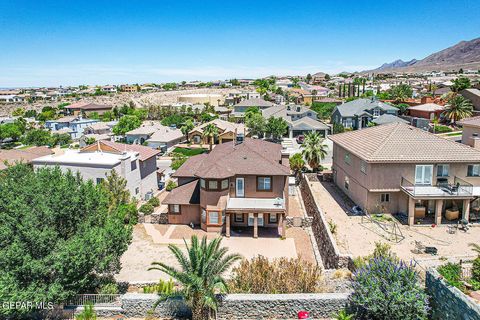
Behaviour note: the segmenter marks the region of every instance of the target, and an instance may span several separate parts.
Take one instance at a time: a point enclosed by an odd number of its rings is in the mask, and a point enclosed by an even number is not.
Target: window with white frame
[[[228,179],[224,179],[223,181],[222,179],[221,185],[221,189],[223,190],[227,189],[229,185],[229,181]]]
[[[271,185],[271,177],[257,177],[257,190],[260,191],[271,191],[272,186]]]
[[[433,166],[434,165],[416,165],[415,172],[415,184],[418,185],[430,185],[432,184]]]
[[[480,164],[475,164],[471,165],[468,165],[467,174],[467,176],[472,177],[479,177],[480,175]]]
[[[218,188],[218,181],[216,180],[209,180],[208,183],[208,189],[211,190],[217,190]]]
[[[209,220],[209,224],[219,224],[219,216],[218,212],[214,211],[210,211],[208,212]]]
[[[383,202],[390,202],[390,194],[388,193],[382,193],[380,196],[380,201]]]
[[[440,164],[438,165],[437,166],[437,177],[448,177],[449,175],[449,165],[447,164]]]
[[[174,205],[171,205],[171,212],[174,213],[180,213],[180,205],[176,204],[172,204]]]
[[[378,109],[373,109],[373,116],[376,117],[380,116],[380,110]]]

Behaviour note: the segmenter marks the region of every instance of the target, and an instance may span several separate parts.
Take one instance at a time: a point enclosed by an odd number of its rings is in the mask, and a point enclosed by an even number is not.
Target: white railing
[[[82,306],[91,303],[97,306],[118,306],[122,304],[120,300],[121,294],[79,294],[65,304],[68,306]]]

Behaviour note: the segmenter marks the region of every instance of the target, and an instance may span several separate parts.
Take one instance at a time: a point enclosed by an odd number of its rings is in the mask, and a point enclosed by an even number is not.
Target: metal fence
[[[91,303],[96,306],[121,306],[121,298],[120,300],[121,294],[79,294],[72,299],[66,303],[66,306],[82,306]]]

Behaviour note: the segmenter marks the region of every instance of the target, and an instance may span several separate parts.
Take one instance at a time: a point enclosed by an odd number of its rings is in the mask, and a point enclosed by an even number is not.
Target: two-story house
[[[472,147],[439,137],[423,130],[401,123],[393,123],[334,135],[329,138],[333,141],[333,173],[335,184],[359,206],[370,213],[380,213],[385,212],[403,215],[411,226],[418,223],[441,224],[462,218],[471,221],[477,221],[480,208],[478,198],[480,194],[480,151]]]
[[[253,236],[258,238],[259,228],[277,228],[280,235],[285,236],[285,219],[288,209],[288,179],[290,172],[288,154],[282,152],[281,145],[261,140],[247,138],[239,141],[233,141],[217,145],[210,153],[198,155],[188,159],[172,176],[178,179],[178,187],[172,190],[161,203],[168,205],[168,222],[176,224],[194,224],[209,232],[224,232],[228,238],[236,228],[253,229]]]
[[[337,124],[342,124],[345,128],[358,129],[367,128],[369,123],[371,122],[376,118],[384,114],[388,114],[396,116],[398,115],[398,109],[391,105],[381,102],[374,98],[369,99],[358,99],[336,106],[332,113],[331,122]]]
[[[83,118],[80,116],[67,116],[54,120],[47,120],[44,126],[53,132],[62,133],[66,133],[70,134],[71,138],[75,140],[80,138],[83,134],[84,129],[100,121],[97,119],[91,119]]]
[[[195,144],[209,144],[212,137],[204,136],[204,129],[209,125],[213,124],[217,129],[218,135],[214,136],[214,144],[219,144],[233,141],[236,133],[242,133],[248,136],[248,130],[243,123],[235,123],[224,120],[218,119],[213,120],[202,124],[192,129],[188,134],[188,140]]]

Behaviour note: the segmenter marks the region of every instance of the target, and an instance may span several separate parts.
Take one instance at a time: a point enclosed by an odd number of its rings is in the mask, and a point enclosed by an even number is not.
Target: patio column
[[[226,237],[229,238],[230,238],[230,213],[226,213],[225,220],[226,218],[225,224],[226,222]]]
[[[442,220],[442,217],[443,201],[444,203],[443,199],[438,199],[437,201],[436,199],[435,214],[435,223],[436,225],[440,225]]]
[[[254,238],[258,238],[258,213],[254,213],[254,226],[253,224],[254,230]]]
[[[286,225],[286,220],[284,219],[284,215],[285,214],[281,213],[279,214],[278,227],[279,229],[280,227],[280,236],[284,238],[286,233],[285,231]]]
[[[411,197],[409,197],[408,210],[408,225],[412,226],[413,224],[414,226],[414,222],[415,206],[415,200]]]
[[[463,199],[463,206],[462,219],[469,221],[470,205],[470,201],[469,199],[465,199],[464,201]]]

